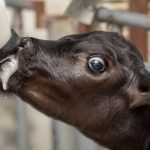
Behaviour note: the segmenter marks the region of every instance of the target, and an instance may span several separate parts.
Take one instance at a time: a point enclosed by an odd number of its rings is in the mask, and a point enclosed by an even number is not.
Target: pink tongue
[[[9,80],[12,75],[17,71],[18,67],[18,57],[17,59],[15,55],[10,55],[9,57],[5,58],[4,62],[1,66],[0,75],[0,79],[2,83],[3,90],[7,90],[8,87],[7,86]]]

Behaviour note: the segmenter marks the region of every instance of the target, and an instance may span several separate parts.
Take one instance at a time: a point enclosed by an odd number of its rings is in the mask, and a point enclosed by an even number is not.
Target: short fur
[[[126,40],[119,34],[107,32],[94,32],[92,33],[68,36],[55,41],[48,41],[31,38],[24,38],[20,45],[23,49],[19,55],[19,68],[9,81],[8,86],[8,90],[15,93],[23,99],[26,102],[32,105],[40,111],[52,117],[63,121],[78,128],[82,133],[99,143],[113,150],[150,150],[150,106],[150,74],[145,70],[143,59],[136,47]],[[107,67],[103,73],[96,74],[92,72],[88,66],[88,58],[94,55],[101,57],[105,60]]]

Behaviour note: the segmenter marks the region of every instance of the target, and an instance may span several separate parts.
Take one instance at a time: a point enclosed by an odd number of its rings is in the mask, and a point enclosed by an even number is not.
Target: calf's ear
[[[139,81],[136,81],[138,82],[132,84],[129,88],[128,90],[129,98],[129,109],[134,109],[139,107],[149,105],[150,107],[150,75],[147,75],[139,79]]]
[[[140,95],[138,95],[138,97],[132,99],[129,103],[129,109],[135,109],[139,107],[149,105],[150,107],[150,94],[146,94],[144,93]]]

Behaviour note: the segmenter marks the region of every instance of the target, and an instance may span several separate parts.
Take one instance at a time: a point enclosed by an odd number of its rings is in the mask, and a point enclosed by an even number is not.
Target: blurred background
[[[6,0],[10,25],[22,36],[30,36],[43,39],[56,40],[63,36],[70,34],[83,33],[97,30],[112,31],[122,34],[137,45],[143,55],[146,62],[149,62],[149,50],[150,46],[149,37],[150,23],[149,10],[149,0]],[[13,94],[5,95],[5,93],[0,93],[0,150],[106,150],[106,149],[98,145],[89,139],[80,134],[77,130],[70,126],[58,121],[53,120],[32,108],[28,104],[22,103],[20,99]]]

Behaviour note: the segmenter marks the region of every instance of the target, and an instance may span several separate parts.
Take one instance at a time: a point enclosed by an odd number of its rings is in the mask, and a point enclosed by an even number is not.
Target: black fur
[[[144,66],[143,58],[135,46],[116,33],[100,32],[94,32],[86,34],[68,36],[55,41],[46,41],[33,38],[28,38],[22,39],[22,44],[23,49],[19,56],[19,67],[17,72],[13,75],[9,81],[9,90],[20,96],[24,101],[29,103],[42,112],[50,116],[63,121],[76,127],[84,134],[101,144],[113,150],[150,150],[149,142],[150,136],[150,80],[150,76]],[[104,59],[107,65],[106,70],[102,73],[96,74],[92,72],[88,66],[88,58],[95,55]]]

